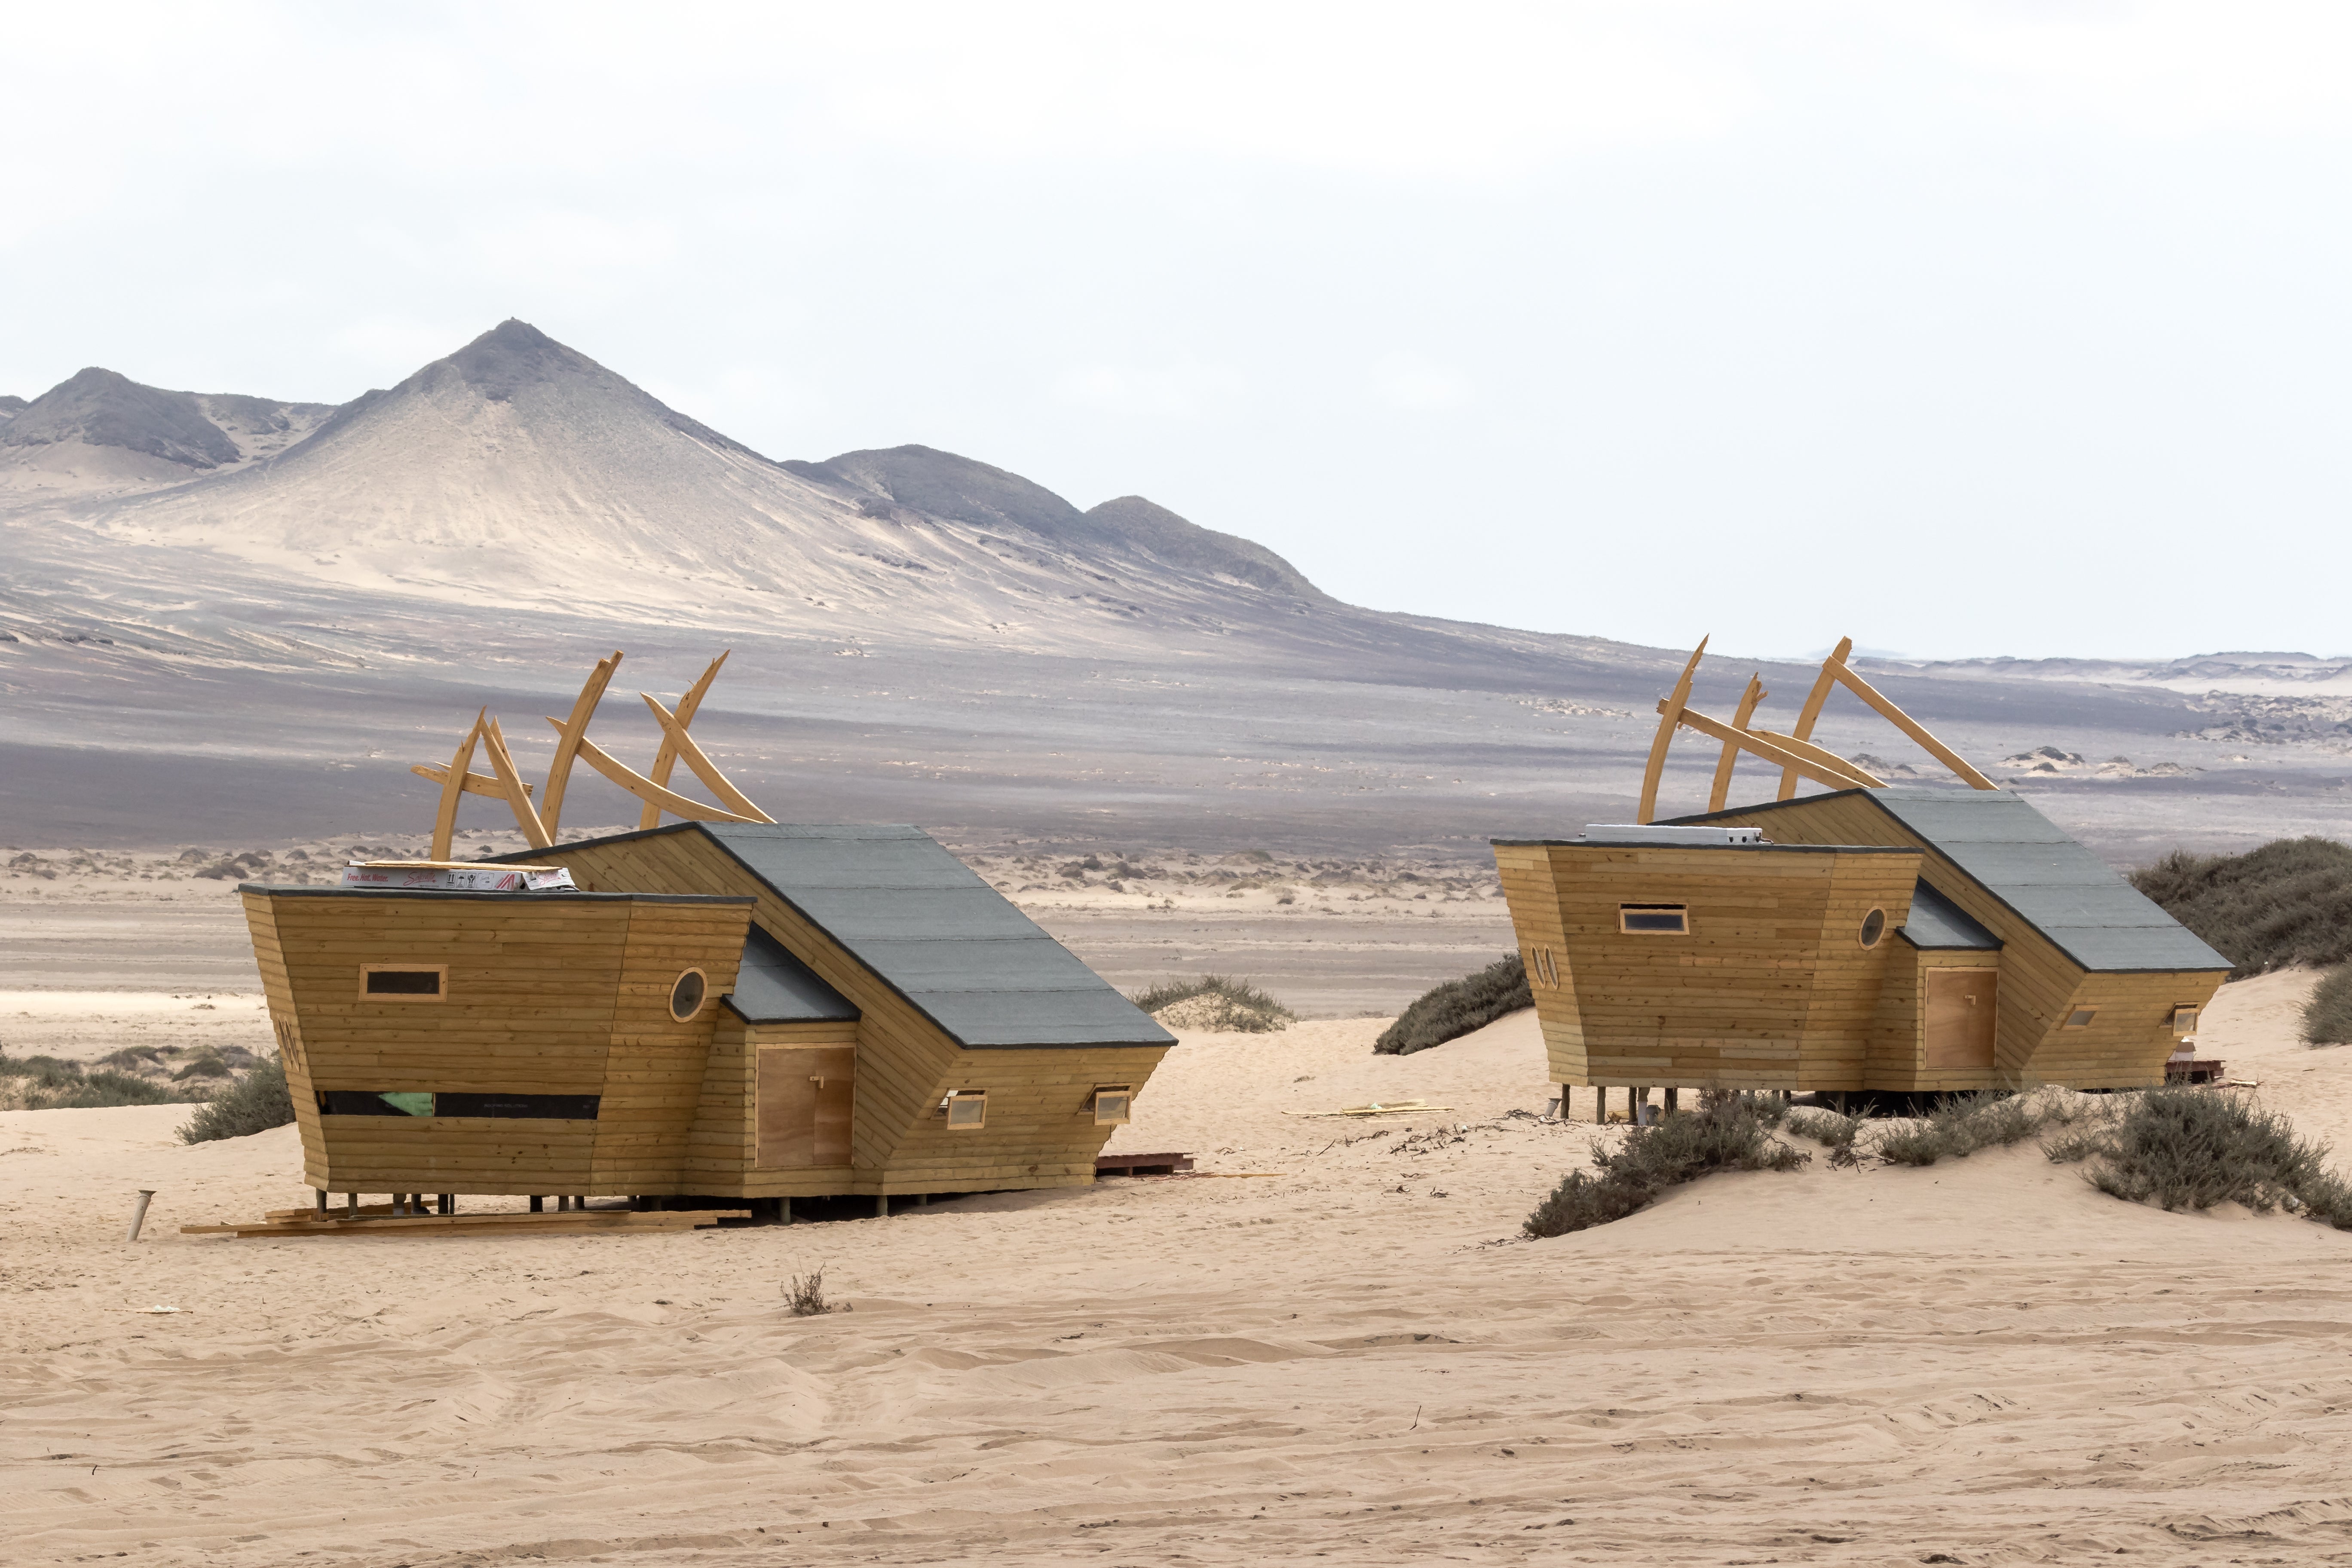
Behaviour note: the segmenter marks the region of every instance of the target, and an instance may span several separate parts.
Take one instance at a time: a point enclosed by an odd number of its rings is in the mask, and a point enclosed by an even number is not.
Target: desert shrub
[[[193,1086],[174,1087],[111,1068],[87,1068],[81,1064],[47,1056],[15,1058],[0,1057],[0,1101],[26,1110],[107,1108],[121,1106],[198,1102],[209,1098],[206,1090]]]
[[[2076,1116],[2072,1097],[2061,1092],[2018,1093],[1996,1089],[1948,1097],[1921,1120],[1879,1132],[1868,1150],[1886,1163],[1926,1167],[1943,1158],[1963,1158],[1982,1149],[2011,1146],[2041,1134],[2053,1124],[2069,1122]]]
[[[1791,1170],[1810,1161],[1810,1156],[1769,1136],[1769,1128],[1780,1118],[1779,1106],[1748,1094],[1708,1089],[1696,1111],[1667,1116],[1654,1125],[1632,1127],[1616,1152],[1595,1146],[1591,1156],[1596,1173],[1571,1172],[1524,1220],[1521,1229],[1533,1238],[1558,1236],[1621,1219],[1647,1205],[1667,1188],[1720,1170]]]
[[[2303,1013],[2301,1033],[2306,1043],[2315,1046],[2352,1043],[2352,962],[2336,965],[2323,976]]]
[[[1860,1164],[1860,1152],[1855,1144],[1864,1122],[1859,1118],[1847,1116],[1835,1111],[1818,1109],[1805,1109],[1788,1112],[1785,1124],[1792,1131],[1823,1144],[1829,1150],[1829,1163],[1834,1167],[1850,1168]]]
[[[2330,965],[2352,959],[2352,847],[2329,838],[2279,839],[2242,855],[2201,857],[2178,850],[2130,874],[2132,885],[2234,963],[2233,979],[2298,964]]]
[[[1297,1016],[1260,988],[1238,978],[1209,974],[1188,980],[1170,980],[1129,996],[1134,1005],[1169,1027],[1223,1032],[1263,1033],[1280,1030],[1296,1020]]]
[[[1942,1136],[1928,1122],[1883,1130],[1874,1140],[1871,1152],[1885,1163],[1923,1167],[1930,1165],[1951,1152]]]
[[[1490,965],[1459,980],[1444,983],[1418,997],[1374,1043],[1375,1054],[1410,1054],[1450,1041],[1534,1004],[1522,957],[1515,951]]]
[[[2326,1168],[2326,1148],[2300,1139],[2285,1118],[2263,1110],[2247,1095],[2184,1085],[2147,1090],[2110,1105],[2104,1113],[2048,1147],[2053,1160],[2085,1163],[2087,1178],[2102,1192],[2133,1202],[2155,1202],[2167,1210],[2204,1209],[2230,1201],[2261,1212],[2282,1205],[2344,1228],[2352,1228],[2352,1187]]]
[[[182,1142],[188,1143],[246,1136],[293,1122],[296,1115],[282,1065],[275,1057],[266,1059],[240,1079],[217,1092],[177,1131]]]
[[[823,1284],[823,1268],[819,1268],[805,1277],[794,1275],[784,1291],[788,1310],[794,1316],[824,1315],[835,1310],[835,1305],[825,1298]]]

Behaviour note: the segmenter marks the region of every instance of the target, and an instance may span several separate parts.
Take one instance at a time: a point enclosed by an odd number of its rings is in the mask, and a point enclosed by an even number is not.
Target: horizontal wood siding
[[[756,1167],[756,1053],[759,1046],[855,1047],[858,1026],[853,1022],[746,1026],[730,1016],[719,1026],[708,1066],[689,1155],[690,1188],[698,1194],[750,1197],[823,1195],[854,1191],[854,1173],[851,1166],[764,1172]]]
[[[632,905],[615,996],[612,1037],[598,1121],[592,1193],[672,1193],[685,1191],[690,1142],[721,1006],[719,998],[733,990],[751,912],[745,906],[648,903]],[[672,1018],[669,1003],[678,977],[689,967],[703,970],[707,990],[697,1015],[683,1024]]]
[[[1497,845],[1494,848],[1499,877],[1512,917],[1521,959],[1527,969],[1546,1051],[1549,1082],[1587,1087],[1591,1082],[1584,1030],[1551,862],[1542,847]]]

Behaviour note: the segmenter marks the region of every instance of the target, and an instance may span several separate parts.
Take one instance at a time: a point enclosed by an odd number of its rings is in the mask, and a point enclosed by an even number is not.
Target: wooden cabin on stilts
[[[1612,1091],[1622,1089],[1630,1120],[1658,1088],[1671,1109],[1682,1089],[1713,1086],[1777,1092],[1907,1093],[2060,1084],[2087,1089],[2160,1084],[2231,965],[2015,794],[2000,789],[1851,668],[1848,638],[1828,658],[1788,734],[1753,727],[1763,689],[1752,677],[1729,722],[1688,707],[1704,640],[1660,710],[1635,823],[1591,826],[1571,839],[1496,842],[1494,848],[1565,1116],[1579,1088],[1591,1089],[1594,1119],[1609,1120]],[[1811,742],[1813,727],[1835,687],[1855,694],[1948,769],[1967,788],[1895,787]],[[1722,742],[1706,812],[1658,823],[1654,811],[1670,742],[1685,728]],[[1745,806],[1726,804],[1741,753],[1780,767],[1778,798]],[[1827,786],[1829,793],[1799,796],[1800,781]]]
[[[688,731],[723,656],[672,710],[645,697],[665,735],[650,775],[632,771],[587,739],[587,724],[622,655],[598,664],[559,733],[543,791],[523,782],[495,718],[480,713],[447,765],[414,769],[442,785],[429,860],[353,864],[337,887],[241,887],[317,1202],[388,1192],[401,1213],[432,1194],[447,1213],[459,1194],[530,1195],[532,1206],[723,1197],[790,1219],[793,1199],[860,1197],[887,1214],[893,1197],[1090,1184],[1099,1152],[1173,1039],[929,836],[913,826],[777,824],[725,778]],[[566,844],[559,832],[573,762],[584,762],[641,803],[638,831]],[[486,862],[450,858],[462,795],[506,801],[530,848]],[[716,798],[707,805],[668,787],[679,761]]]

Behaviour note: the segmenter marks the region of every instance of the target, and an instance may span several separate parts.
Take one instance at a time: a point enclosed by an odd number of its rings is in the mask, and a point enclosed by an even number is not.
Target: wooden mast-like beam
[[[691,770],[728,809],[739,814],[741,818],[771,824],[774,821],[741,794],[706,755],[678,720],[649,694],[641,693],[641,698],[664,728],[667,738],[675,742],[679,755]]]
[[[463,793],[487,796],[503,800],[507,798],[506,791],[495,775],[470,772],[464,775]],[[449,774],[448,767],[437,764],[412,764],[411,773],[437,784],[444,783]],[[534,788],[526,782],[524,788],[528,794]]]
[[[673,816],[690,820],[730,822],[767,821],[771,819],[740,816],[686,798],[653,783],[601,750],[583,736],[578,746],[578,756],[593,769],[624,790]],[[548,716],[546,721],[560,731],[564,721]]]
[[[1750,732],[1832,772],[1842,773],[1853,779],[1857,786],[1873,788],[1885,787],[1885,782],[1870,773],[1856,763],[1808,742],[1768,731],[1751,731]]]
[[[1984,791],[1997,790],[1999,786],[1931,733],[1840,660],[1834,660],[1824,670],[1853,692],[1974,789]]]
[[[436,813],[430,858],[437,862],[450,859],[458,804],[478,740],[483,736],[487,710],[485,706],[457,748],[443,783],[443,788]]]
[[[1805,742],[1802,751],[1790,748],[1786,740],[1765,731],[1741,731],[1696,710],[1684,707],[1675,718],[1674,722],[1797,772],[1800,775],[1837,788],[1878,787],[1880,781]],[[1668,708],[1664,700],[1658,705],[1663,715]]]
[[[1717,767],[1707,809],[1711,813],[1724,810],[1739,748],[1726,742]],[[1760,685],[1760,677],[1753,675],[1742,695],[1732,721],[1732,728],[1748,731],[1756,708],[1769,693]]]
[[[530,800],[529,791],[513,761],[497,720],[493,717],[488,719],[485,744],[506,799],[530,847],[537,850],[551,847],[553,842]]]
[[[681,731],[691,722],[704,696],[731,651],[728,650],[721,653],[680,700],[674,713]],[[666,730],[649,776],[656,784],[667,787],[679,753],[677,746]],[[641,814],[639,830],[649,829],[658,826],[660,810],[648,803]]]
[[[1852,650],[1853,639],[1849,637],[1841,639],[1824,663],[1801,710],[1798,719],[1791,731],[1793,738],[1809,741],[1834,682],[1833,667],[1841,666]],[[1799,775],[1795,769],[1784,769],[1776,799],[1787,800],[1794,797]]]
[[[1704,637],[1682,672],[1670,698],[1660,702],[1661,722],[1648,757],[1635,821],[1645,824],[1653,820],[1667,751],[1684,709],[1687,703],[1694,678],[1708,639]]]
[[[549,771],[541,816],[551,845],[560,831],[560,820],[573,759],[590,721],[608,684],[625,656],[617,649],[610,657],[597,663],[583,688],[566,724],[562,729]]]

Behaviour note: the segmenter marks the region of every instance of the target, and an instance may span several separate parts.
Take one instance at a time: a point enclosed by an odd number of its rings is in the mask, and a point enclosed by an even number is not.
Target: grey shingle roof
[[[1924,880],[1916,882],[1909,912],[1900,933],[1917,949],[1998,950],[2002,944],[1994,935]]]
[[[1893,786],[1838,793],[1867,800],[1934,847],[2082,966],[2090,971],[2228,971],[2232,963],[2200,941],[2095,855],[2011,791]],[[1704,821],[1727,816],[1767,818],[1773,812],[1831,797],[1816,795],[1679,821]]]
[[[723,1002],[740,1018],[754,1025],[801,1022],[856,1021],[860,1016],[858,1009],[755,923],[749,928],[735,989]]]
[[[1175,1039],[927,834],[910,825],[681,824],[583,842],[600,845],[686,831],[704,834],[964,1047],[981,1048],[1173,1045]],[[520,860],[547,850],[491,858]]]

